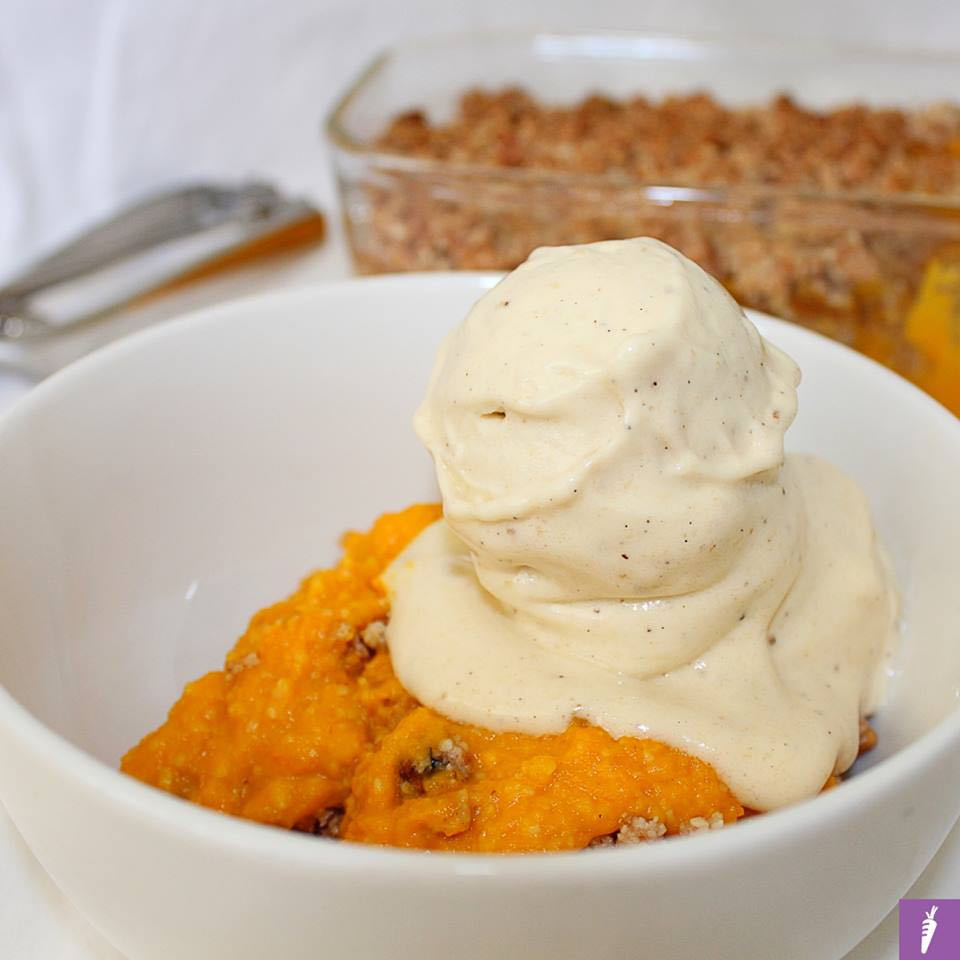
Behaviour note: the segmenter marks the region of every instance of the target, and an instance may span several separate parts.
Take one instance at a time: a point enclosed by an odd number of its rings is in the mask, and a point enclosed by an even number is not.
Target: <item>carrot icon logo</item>
[[[899,904],[899,960],[960,960],[960,899],[939,898],[935,899],[917,899],[903,898]]]
[[[921,954],[926,955],[933,940],[938,924],[934,918],[938,908],[937,905],[933,905],[925,912],[921,927]]]

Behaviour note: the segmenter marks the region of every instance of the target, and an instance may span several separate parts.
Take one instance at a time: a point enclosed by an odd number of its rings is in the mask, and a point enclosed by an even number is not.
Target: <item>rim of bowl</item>
[[[408,882],[446,877],[529,878],[554,883],[635,875],[638,869],[665,871],[685,870],[713,857],[724,857],[838,820],[933,762],[949,749],[960,750],[960,708],[955,708],[916,740],[827,793],[737,823],[735,829],[725,829],[591,855],[579,851],[490,855],[414,850],[308,838],[217,812],[173,796],[127,776],[55,732],[18,702],[0,681],[0,725],[27,750],[109,804],[143,820],[145,828],[176,834],[206,845],[262,859],[281,860],[296,868],[335,868],[345,875],[377,868],[380,875],[401,876]],[[128,353],[149,349],[150,344],[200,327],[227,322],[237,310],[275,307],[282,302],[313,301],[347,289],[400,286],[429,288],[439,284],[482,291],[494,285],[503,273],[465,271],[385,275],[355,278],[245,296],[184,314],[108,344],[52,375],[0,415],[0,449],[7,428],[103,366],[119,362]],[[923,416],[932,418],[960,444],[960,420],[914,385],[887,368],[841,344],[805,328],[750,309],[748,315],[766,329],[789,328],[846,355],[848,362],[868,366],[902,399],[927,409]]]

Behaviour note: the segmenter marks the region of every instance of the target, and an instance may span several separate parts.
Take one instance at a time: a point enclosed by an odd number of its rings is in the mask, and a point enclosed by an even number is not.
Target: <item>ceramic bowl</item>
[[[306,572],[333,560],[338,534],[411,501],[435,496],[431,466],[409,426],[440,339],[495,277],[463,274],[377,278],[271,295],[216,307],[113,345],[49,379],[0,421],[0,795],[38,859],[77,906],[130,960],[312,960],[316,959],[622,960],[626,957],[837,960],[879,922],[927,864],[960,812],[960,422],[897,376],[830,341],[770,318],[754,317],[765,334],[795,357],[805,372],[800,412],[788,445],[824,454],[856,477],[867,491],[902,586],[906,632],[879,723],[880,745],[848,782],[820,797],[713,833],[632,848],[567,854],[507,856],[434,855],[335,843],[247,823],[192,806],[118,774],[122,752],[160,721],[186,681],[218,665],[254,610],[290,592]]]

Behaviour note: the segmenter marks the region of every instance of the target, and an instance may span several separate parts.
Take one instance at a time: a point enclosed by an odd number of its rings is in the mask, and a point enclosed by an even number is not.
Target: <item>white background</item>
[[[960,3],[950,0],[546,0],[147,0],[0,0],[0,278],[95,216],[151,188],[188,178],[263,175],[329,203],[333,193],[319,131],[320,119],[344,84],[375,51],[404,36],[477,28],[546,26],[666,29],[700,33],[748,33],[824,39],[848,43],[960,49]]]
[[[336,201],[320,134],[320,119],[347,82],[374,52],[407,35],[502,27],[648,28],[693,33],[748,34],[960,51],[960,4],[952,0],[806,0],[787,3],[776,0],[489,0],[394,0],[0,0],[0,279],[114,207],[149,190],[192,179],[237,179],[257,175],[314,198],[330,213]],[[114,960],[118,957],[67,904],[33,860],[0,808],[0,957],[11,960]],[[289,283],[340,275],[348,269],[334,214],[334,236],[324,249],[283,273],[265,271],[258,283]],[[960,896],[960,830],[956,832],[912,895]],[[896,921],[893,917],[851,956],[854,960],[892,960],[896,955]],[[25,383],[0,370],[0,408],[23,390]],[[217,297],[237,290],[228,281],[216,288]]]

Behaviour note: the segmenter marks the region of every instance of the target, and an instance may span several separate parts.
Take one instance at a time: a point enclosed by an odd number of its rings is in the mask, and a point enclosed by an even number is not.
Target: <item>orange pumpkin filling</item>
[[[142,781],[202,805],[259,822],[368,843],[463,851],[538,851],[572,849],[611,842],[641,840],[730,823],[745,815],[742,807],[708,764],[660,742],[628,738],[614,739],[602,729],[577,721],[561,734],[545,736],[495,732],[451,721],[416,702],[398,682],[382,639],[389,606],[378,578],[388,564],[421,530],[441,515],[438,505],[419,505],[381,517],[367,534],[347,533],[339,565],[310,575],[291,597],[256,614],[219,670],[190,683],[164,723],[122,758],[122,770]]]

